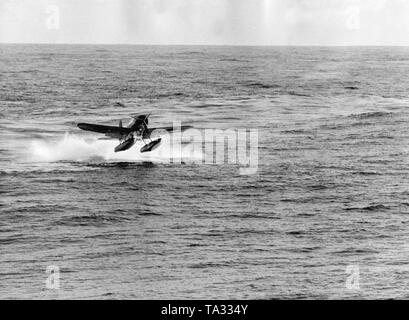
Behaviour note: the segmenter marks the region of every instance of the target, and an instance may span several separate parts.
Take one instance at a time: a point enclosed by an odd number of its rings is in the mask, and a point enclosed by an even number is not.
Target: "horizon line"
[[[143,43],[94,43],[80,42],[76,43],[72,42],[63,42],[59,43],[45,42],[4,42],[0,41],[0,45],[86,45],[93,46],[91,45],[99,46],[97,45],[106,46],[196,46],[198,47],[203,46],[226,47],[409,47],[409,44],[232,44],[179,44],[177,43],[173,44]]]

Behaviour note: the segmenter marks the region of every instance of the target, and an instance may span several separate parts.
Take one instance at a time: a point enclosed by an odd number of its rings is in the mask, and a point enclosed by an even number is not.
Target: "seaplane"
[[[177,130],[183,131],[192,128],[192,126],[181,126],[177,128],[171,127],[166,127],[148,128],[148,119],[150,114],[145,115],[133,115],[131,120],[127,126],[123,126],[121,119],[118,126],[114,126],[85,123],[78,123],[77,126],[83,130],[105,134],[106,138],[99,138],[104,140],[115,139],[119,139],[120,144],[115,147],[114,151],[117,152],[125,151],[129,149],[138,141],[142,141],[144,145],[140,150],[141,153],[152,151],[158,147],[161,142],[162,138],[152,140],[151,137],[152,132],[156,130],[163,130],[170,132]],[[150,140],[147,144],[145,140]]]

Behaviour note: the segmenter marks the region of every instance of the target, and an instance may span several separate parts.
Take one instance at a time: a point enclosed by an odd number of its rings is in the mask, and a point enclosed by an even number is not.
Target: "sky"
[[[409,45],[409,0],[0,0],[0,42],[11,43],[81,43],[122,44],[180,44],[193,45],[197,44],[214,45]]]

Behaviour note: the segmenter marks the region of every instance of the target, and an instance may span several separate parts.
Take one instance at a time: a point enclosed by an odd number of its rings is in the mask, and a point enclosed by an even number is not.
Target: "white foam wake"
[[[92,160],[119,161],[147,161],[168,163],[176,160],[185,161],[194,161],[202,159],[202,154],[191,145],[185,145],[179,150],[171,147],[170,136],[163,137],[160,146],[151,152],[143,153],[139,151],[143,144],[142,142],[137,142],[133,147],[126,151],[115,153],[114,148],[119,142],[116,140],[105,140],[91,139],[66,133],[64,137],[57,141],[50,141],[38,140],[32,141],[29,151],[29,156],[32,161],[46,162],[67,161],[88,161]]]

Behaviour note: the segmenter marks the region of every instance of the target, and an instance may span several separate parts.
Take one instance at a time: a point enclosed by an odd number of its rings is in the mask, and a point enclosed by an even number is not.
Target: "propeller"
[[[147,115],[146,115],[142,121],[147,125],[148,124],[147,121],[149,117],[152,114],[150,113]],[[134,114],[130,115],[130,117],[136,119],[140,119],[138,118],[142,115],[140,114]]]
[[[148,121],[147,121],[149,117],[151,114],[150,112],[148,115],[146,115],[143,121],[146,126],[148,125]]]

